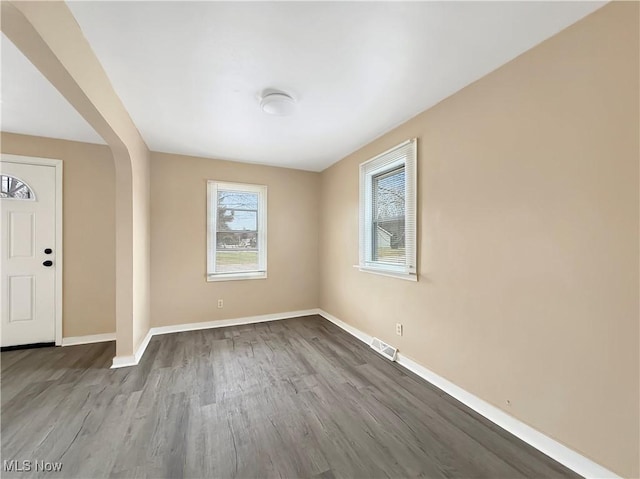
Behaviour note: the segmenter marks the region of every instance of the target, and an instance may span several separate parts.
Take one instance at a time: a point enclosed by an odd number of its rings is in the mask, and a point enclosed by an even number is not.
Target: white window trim
[[[398,145],[365,162],[360,165],[360,194],[359,203],[360,221],[359,252],[360,258],[358,267],[361,272],[373,273],[405,280],[418,281],[417,262],[417,139],[413,138]],[[394,265],[382,262],[372,261],[372,242],[366,238],[371,235],[372,215],[372,178],[384,172],[392,170],[404,164],[406,189],[405,204],[405,231],[406,265]],[[408,147],[407,155],[394,159],[393,158],[399,149]],[[413,224],[413,232],[409,235],[411,226]]]
[[[267,209],[267,186],[241,183],[233,183],[210,180],[207,183],[207,261],[206,265],[207,269],[206,278],[208,282],[259,279],[267,279],[267,223],[266,219]],[[217,248],[216,238],[217,218],[217,193],[219,189],[237,191],[255,192],[259,194],[258,211],[258,220],[259,270],[255,271],[220,273],[215,272],[215,260]]]
[[[366,267],[362,267],[359,265],[353,265],[353,267],[358,269],[361,272],[399,279],[416,282],[418,281],[418,275],[416,274],[399,273],[395,271],[384,271],[380,269],[373,269]]]

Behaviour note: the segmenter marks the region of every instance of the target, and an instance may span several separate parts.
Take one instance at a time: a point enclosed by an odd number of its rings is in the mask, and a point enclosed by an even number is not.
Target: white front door
[[[1,189],[0,194],[1,222],[0,247],[1,285],[0,289],[1,319],[1,329],[0,334],[2,347],[37,343],[55,342],[56,336],[56,167],[8,161],[3,157],[0,166]]]

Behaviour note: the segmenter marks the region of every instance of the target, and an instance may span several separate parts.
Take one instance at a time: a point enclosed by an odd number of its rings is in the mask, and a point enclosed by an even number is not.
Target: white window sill
[[[418,275],[414,273],[405,273],[397,272],[389,270],[372,268],[373,267],[362,267],[359,265],[354,265],[352,266],[362,272],[380,275],[404,280],[409,281],[418,282]]]
[[[267,271],[264,272],[248,272],[236,273],[214,274],[207,275],[207,282],[231,281],[240,280],[267,279]]]

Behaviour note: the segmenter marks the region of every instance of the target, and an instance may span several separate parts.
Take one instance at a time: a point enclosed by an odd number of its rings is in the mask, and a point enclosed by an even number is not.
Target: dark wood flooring
[[[578,476],[493,424],[418,377],[382,357],[322,317],[311,317],[153,337],[138,367],[109,370],[115,347],[113,343],[1,352],[1,406],[2,460],[62,462],[62,473],[2,473],[2,477],[161,478],[345,477],[362,478],[392,477],[541,478]]]

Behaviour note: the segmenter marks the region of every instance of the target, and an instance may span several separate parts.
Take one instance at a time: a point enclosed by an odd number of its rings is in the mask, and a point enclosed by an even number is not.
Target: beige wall
[[[319,173],[175,155],[152,153],[151,166],[151,220],[152,326],[198,322],[309,309],[318,307],[318,283]],[[268,279],[219,282],[206,282],[206,194],[207,180],[215,180],[268,185]],[[217,309],[217,299],[224,299],[224,309]]]
[[[319,174],[294,170],[155,153],[153,157],[153,226],[154,326],[197,322],[317,308],[318,272]],[[3,132],[0,145],[2,153],[62,159],[64,163],[64,307],[63,337],[115,332],[115,184],[113,159],[107,146],[23,135]],[[205,281],[206,257],[206,179],[265,184],[269,186],[268,279],[260,280],[209,283]],[[139,344],[151,325],[135,329],[135,343]],[[218,309],[216,303],[219,297],[225,299],[225,308]],[[148,247],[143,241],[138,248]],[[146,307],[143,300],[138,308]],[[140,185],[143,190],[151,185]]]
[[[65,161],[65,337],[113,331],[118,277],[118,355],[131,355],[150,327],[321,307],[360,329],[398,346],[402,353],[561,442],[622,475],[640,476],[639,451],[638,184],[639,119],[638,108],[638,3],[611,4],[326,170],[323,174],[165,154],[150,154],[94,57],[76,54],[77,39],[60,32],[73,23],[61,6],[43,8],[23,2],[8,12],[15,18],[24,13],[37,27],[37,36],[17,23],[3,29],[22,49],[108,142],[111,148],[3,133],[2,152],[60,158]],[[358,260],[358,163],[412,136],[419,137],[419,283],[412,283],[359,272],[352,267]],[[206,179],[265,184],[269,186],[269,279],[206,283]],[[405,336],[394,336],[394,323],[404,323]],[[60,63],[53,66],[48,48],[60,54]],[[219,297],[226,301],[223,310],[215,306]],[[95,244],[103,245],[101,255],[94,254]]]
[[[115,332],[115,197],[114,162],[109,148],[105,146],[7,133],[2,132],[0,144],[1,153],[59,159],[63,161],[63,337],[80,336]]]
[[[321,308],[365,332],[398,346],[401,352],[444,377],[610,469],[628,477],[639,477],[639,382],[638,245],[639,73],[638,2],[607,6],[324,171],[321,186]],[[358,260],[358,164],[412,136],[419,138],[419,282],[414,283],[360,272],[352,267]],[[394,323],[404,322],[404,337],[395,336]]]

